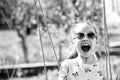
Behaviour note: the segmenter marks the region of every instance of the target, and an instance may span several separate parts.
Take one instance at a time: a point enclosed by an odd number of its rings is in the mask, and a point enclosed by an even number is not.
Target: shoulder
[[[101,58],[100,63],[103,67],[104,68],[106,68],[106,60],[102,59]]]
[[[61,66],[69,66],[73,65],[76,61],[76,59],[65,59],[65,60],[61,62]]]
[[[106,61],[102,59],[100,59],[96,62],[98,62],[98,64],[103,65],[105,65]]]
[[[101,72],[102,70],[103,76],[105,79],[107,76],[106,63],[106,62],[103,58],[102,61],[101,59],[99,63],[100,67]]]
[[[100,66],[98,67],[104,71],[106,67],[106,61],[101,59],[96,63]]]

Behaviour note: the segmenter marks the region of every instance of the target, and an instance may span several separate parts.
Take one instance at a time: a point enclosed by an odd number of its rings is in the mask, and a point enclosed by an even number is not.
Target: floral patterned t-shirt
[[[61,67],[59,73],[59,80],[106,80],[106,74],[105,65],[100,61],[97,62],[93,64],[88,65],[86,64],[81,64],[78,59],[70,59],[63,61],[61,65]]]

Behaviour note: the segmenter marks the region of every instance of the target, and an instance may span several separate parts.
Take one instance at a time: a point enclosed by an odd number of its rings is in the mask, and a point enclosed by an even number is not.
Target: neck
[[[96,58],[93,54],[92,56],[86,57],[81,56],[78,58],[80,58],[82,63],[85,64],[92,64],[96,62]]]

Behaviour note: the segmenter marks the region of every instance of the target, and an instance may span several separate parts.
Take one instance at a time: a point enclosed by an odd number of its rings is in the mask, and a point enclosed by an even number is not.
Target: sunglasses
[[[76,33],[76,38],[81,39],[82,39],[86,36],[90,39],[94,39],[96,37],[95,33],[91,32],[87,33]]]

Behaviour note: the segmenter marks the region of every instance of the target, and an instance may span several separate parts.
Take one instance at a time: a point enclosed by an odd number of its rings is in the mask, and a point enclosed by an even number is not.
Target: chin
[[[89,53],[85,53],[81,54],[82,57],[86,57],[86,58],[91,56],[91,54]]]

